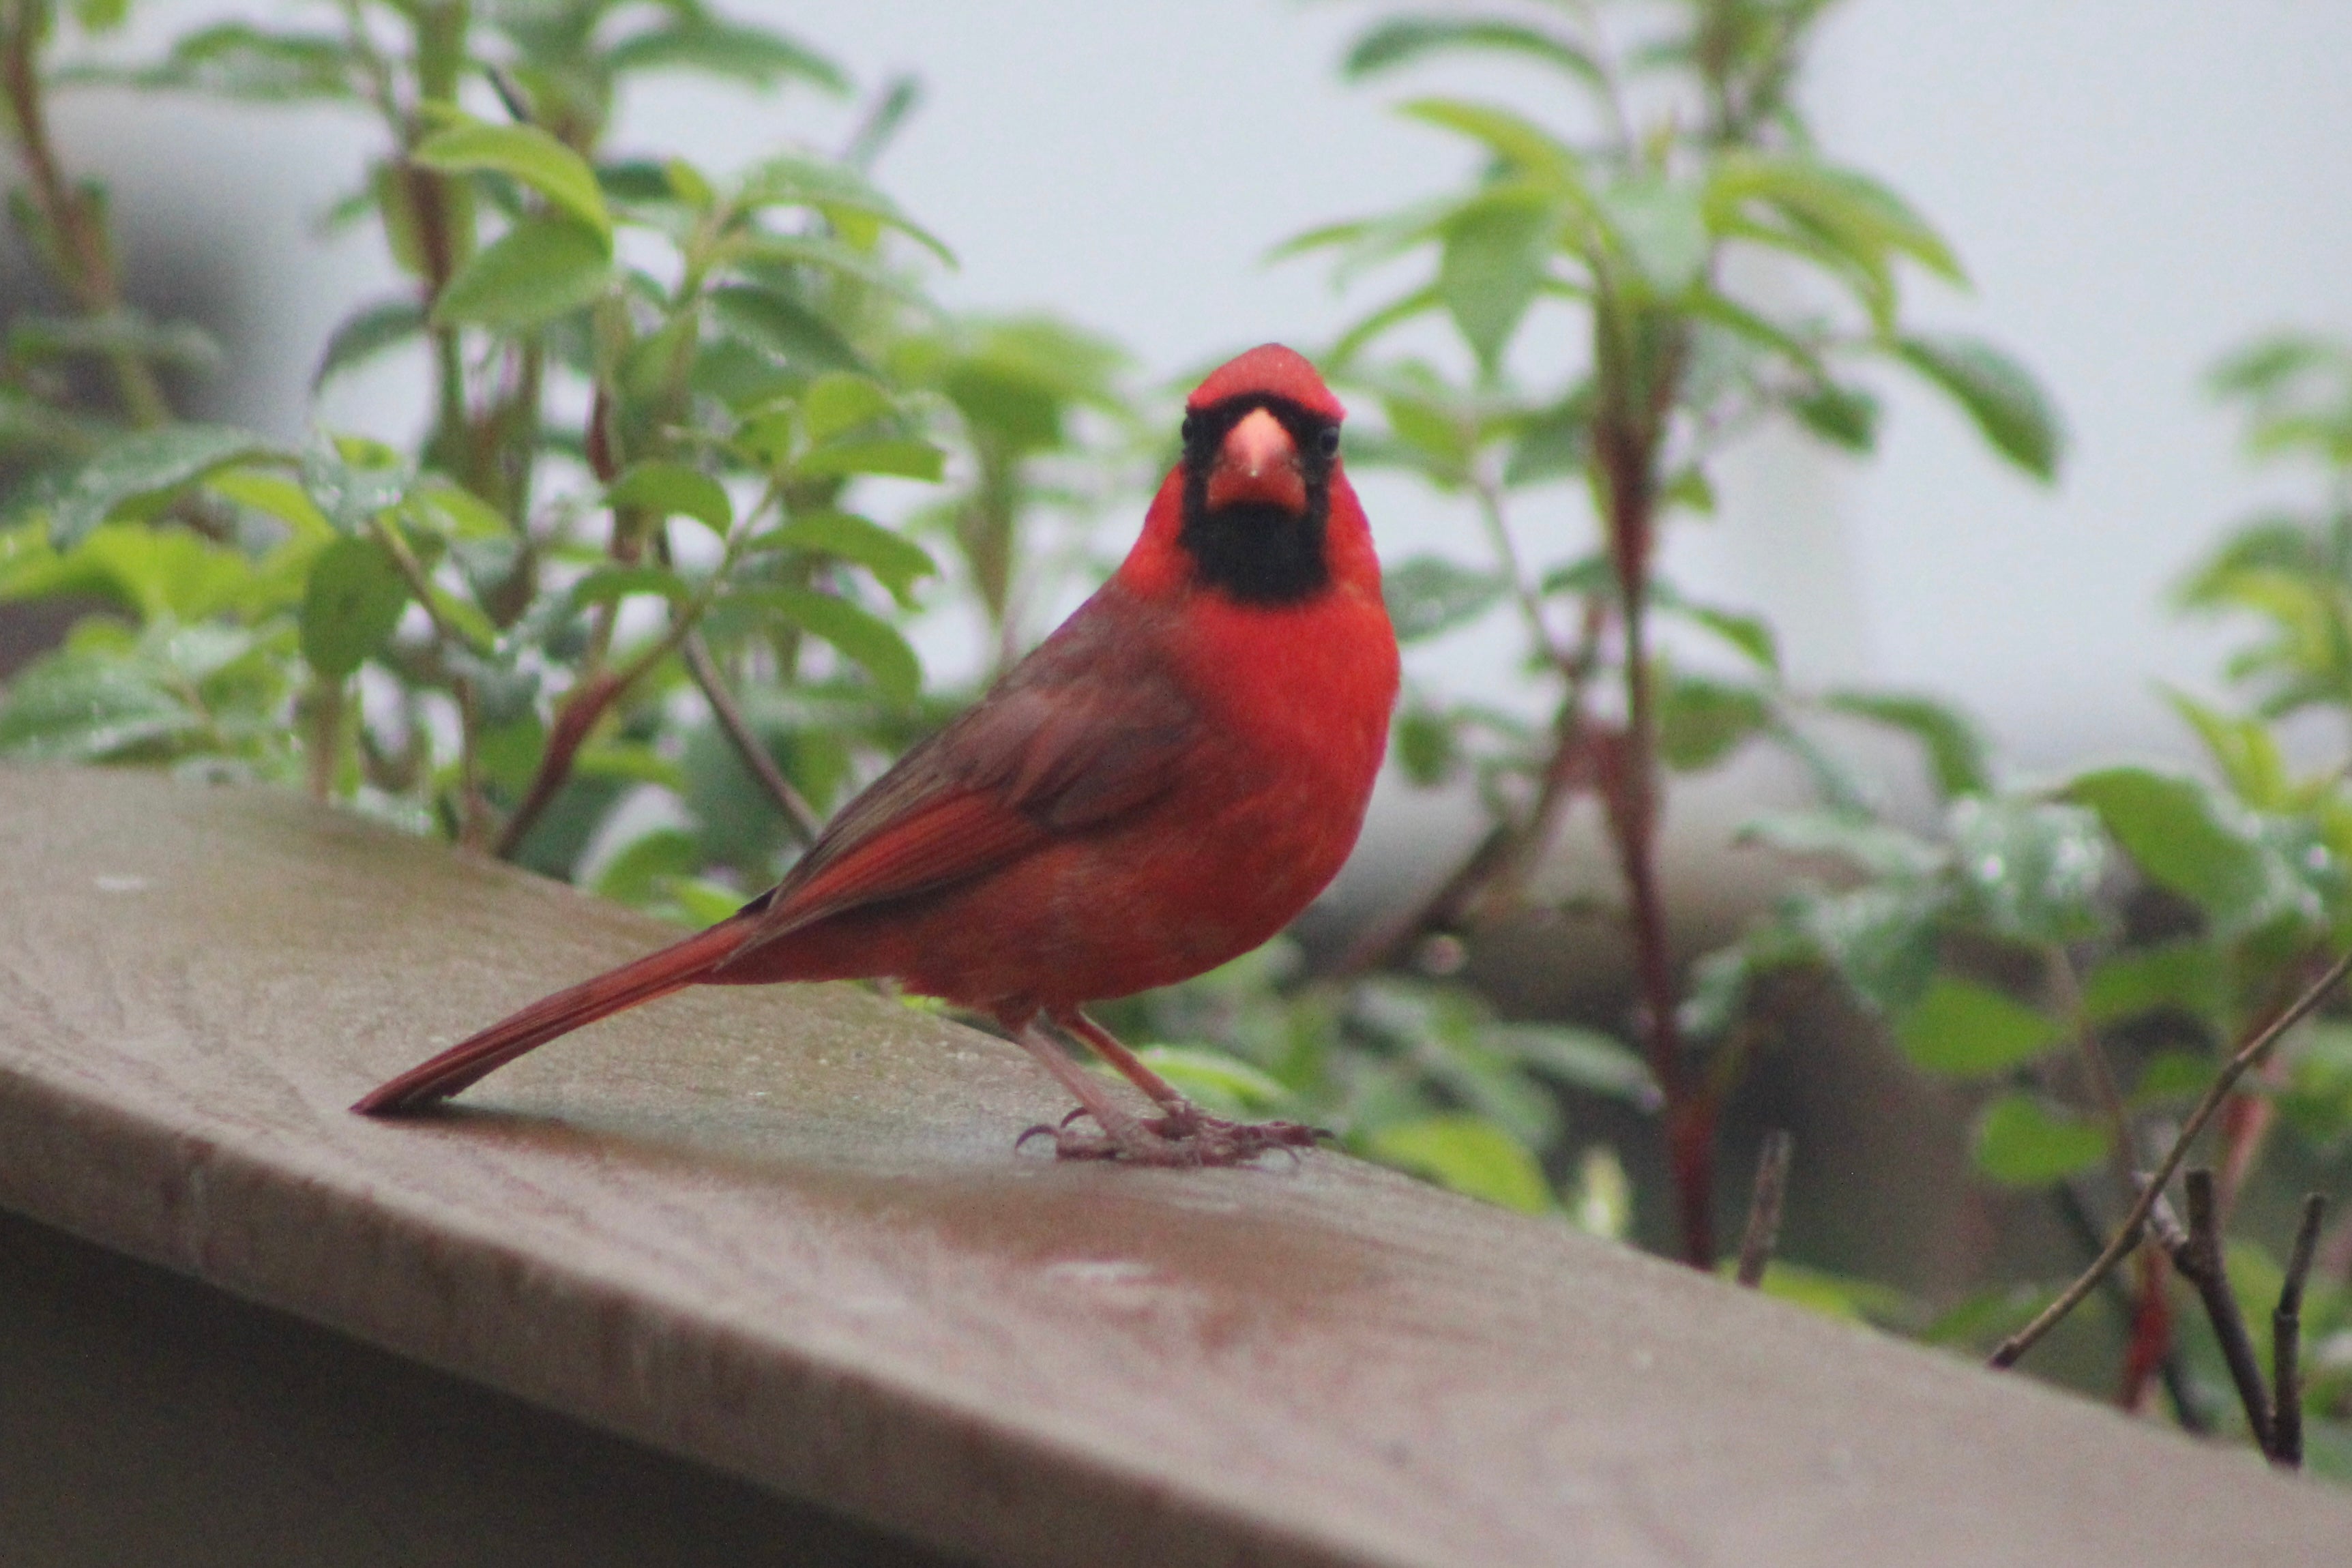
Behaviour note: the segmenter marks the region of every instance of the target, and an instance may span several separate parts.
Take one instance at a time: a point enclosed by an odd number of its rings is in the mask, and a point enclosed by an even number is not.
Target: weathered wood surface
[[[846,988],[698,992],[652,1006],[545,1049],[431,1121],[370,1123],[343,1108],[374,1081],[523,999],[646,947],[659,928],[575,894],[278,797],[114,773],[0,769],[0,1204],[599,1424],[986,1561],[1020,1564],[2164,1563],[2342,1562],[2352,1511],[2340,1495],[2060,1396],[1323,1154],[1256,1170],[1191,1173],[1060,1166],[1012,1135],[1063,1106],[1013,1048]]]

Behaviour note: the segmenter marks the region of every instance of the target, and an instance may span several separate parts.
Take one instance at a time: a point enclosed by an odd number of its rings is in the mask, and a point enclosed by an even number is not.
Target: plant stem
[[[2318,1008],[2352,968],[2352,952],[2346,953],[2294,1002],[2247,1042],[2226,1064],[2186,1120],[2168,1152],[2140,1193],[2135,1204],[2098,1257],[2043,1312],[1997,1348],[1988,1364],[1997,1370],[2011,1366],[2079,1304],[2140,1240],[2150,1212],[2186,1156],[2189,1145],[2244,1073],[2261,1062],[2286,1032]]]
[[[2268,1457],[2282,1469],[2300,1469],[2304,1449],[2301,1374],[2299,1361],[2302,1303],[2305,1284],[2315,1259],[2327,1201],[2321,1193],[2306,1194],[2298,1228],[2273,1317],[2272,1444]]]
[[[0,0],[0,98],[10,109],[16,152],[29,179],[32,203],[47,232],[48,245],[39,246],[79,309],[87,317],[105,317],[122,308],[121,287],[100,207],[89,191],[77,189],[61,168],[48,123],[37,56],[47,7],[26,0]],[[151,365],[132,349],[122,347],[108,351],[107,361],[124,414],[134,426],[150,428],[167,423],[173,414]]]
[[[1681,381],[1685,343],[1676,329],[1617,294],[1604,282],[1594,291],[1593,325],[1596,400],[1592,457],[1619,592],[1627,722],[1605,758],[1603,800],[1629,901],[1647,1059],[1662,1092],[1669,1170],[1674,1181],[1684,1260],[1696,1268],[1713,1267],[1712,1200],[1716,1109],[1712,1094],[1686,1071],[1678,1024],[1671,942],[1657,866],[1657,830],[1662,787],[1647,601],[1657,522],[1658,468],[1667,417]]]
[[[2274,1452],[2270,1403],[2242,1312],[2225,1272],[2214,1177],[2212,1170],[2198,1166],[2184,1176],[2189,1218],[2188,1230],[2182,1234],[2162,1205],[2151,1207],[2151,1223],[2179,1272],[2197,1289],[2258,1446],[2267,1456]]]
[[[1793,1137],[1784,1129],[1775,1129],[1767,1134],[1759,1155],[1748,1217],[1739,1250],[1736,1282],[1744,1287],[1759,1289],[1777,1247],[1793,1150]]]
[[[698,632],[682,640],[681,652],[689,671],[709,703],[719,724],[748,769],[766,791],[793,832],[803,846],[813,843],[823,827],[821,818],[776,765],[734,701],[704,640]]]
[[[314,676],[304,702],[310,732],[305,737],[308,790],[314,800],[323,802],[331,800],[341,760],[342,726],[347,696],[347,680]]]

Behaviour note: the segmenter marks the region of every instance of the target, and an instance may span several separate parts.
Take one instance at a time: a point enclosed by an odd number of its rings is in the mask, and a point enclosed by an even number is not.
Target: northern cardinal
[[[913,749],[839,812],[779,885],[702,933],[541,1000],[377,1088],[353,1108],[375,1115],[410,1111],[456,1093],[506,1062],[581,1025],[686,987],[878,977],[993,1016],[1080,1103],[1054,1134],[1059,1155],[1163,1165],[1226,1165],[1315,1138],[1296,1123],[1232,1123],[1202,1112],[1081,1011],[1081,1005],[1189,978],[1257,946],[1288,923],[1334,876],[1356,841],[1384,747],[1400,665],[1367,521],[1338,457],[1343,409],[1306,359],[1269,343],[1213,372],[1188,399],[1181,460],[1158,489],[1139,539],[1114,577],[961,716]],[[1041,1028],[1041,1018],[1080,1038],[1156,1103],[1156,1115],[1131,1114]]]

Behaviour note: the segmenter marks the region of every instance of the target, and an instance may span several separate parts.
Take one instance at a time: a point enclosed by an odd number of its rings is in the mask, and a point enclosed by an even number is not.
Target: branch
[[[2011,1366],[2073,1310],[2137,1246],[2158,1198],[2186,1156],[2189,1145],[2245,1072],[2260,1063],[2284,1035],[2315,1009],[2352,969],[2352,951],[2336,960],[2315,984],[2233,1056],[2185,1121],[2169,1151],[2099,1257],[2051,1306],[1998,1348],[1988,1364],[1997,1370]]]
[[[2162,1205],[2151,1208],[2151,1227],[2181,1275],[2197,1289],[2241,1399],[2258,1445],[2266,1455],[2273,1450],[2270,1402],[2243,1317],[2225,1273],[2213,1172],[2208,1167],[2189,1169],[2185,1177],[2189,1219],[2186,1234]]]
[[[735,748],[740,760],[764,789],[796,837],[804,847],[814,842],[823,826],[818,814],[780,769],[728,692],[705,641],[698,632],[688,635],[680,645],[687,667],[709,705],[722,730]]]
[[[2315,1192],[2305,1196],[2301,1220],[2273,1319],[2273,1373],[2270,1445],[2266,1451],[2273,1465],[2286,1469],[2300,1469],[2303,1458],[2302,1381],[2299,1360],[2302,1302],[2305,1282],[2313,1266],[2326,1204],[2324,1195]]]
[[[1759,1155],[1749,1212],[1739,1252],[1736,1279],[1739,1286],[1759,1288],[1777,1245],[1793,1151],[1793,1137],[1784,1129],[1774,1129],[1766,1135]]]

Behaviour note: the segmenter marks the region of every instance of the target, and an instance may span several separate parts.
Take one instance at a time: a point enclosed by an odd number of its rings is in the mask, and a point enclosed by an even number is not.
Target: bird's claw
[[[1161,1115],[1107,1131],[1081,1131],[1071,1125],[1084,1112],[1074,1113],[1056,1129],[1041,1124],[1024,1131],[1016,1146],[1037,1135],[1051,1135],[1059,1159],[1112,1161],[1155,1166],[1207,1167],[1245,1165],[1265,1153],[1278,1150],[1297,1160],[1299,1151],[1334,1135],[1328,1130],[1293,1122],[1244,1123],[1212,1116],[1189,1104],[1169,1107]]]

